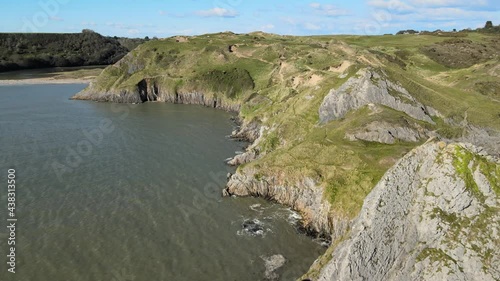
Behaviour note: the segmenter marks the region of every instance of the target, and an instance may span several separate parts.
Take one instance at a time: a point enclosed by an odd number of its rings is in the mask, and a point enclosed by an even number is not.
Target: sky
[[[241,33],[256,31],[293,35],[346,34],[373,35],[391,33],[406,29],[425,30],[446,30],[483,27],[487,20],[492,20],[495,25],[500,24],[500,0],[361,0],[335,1],[253,0],[180,0],[174,1],[162,0],[1,0],[0,9],[0,32],[80,32],[84,29],[90,29],[108,36],[141,37],[167,37],[177,35],[193,35],[226,31]]]

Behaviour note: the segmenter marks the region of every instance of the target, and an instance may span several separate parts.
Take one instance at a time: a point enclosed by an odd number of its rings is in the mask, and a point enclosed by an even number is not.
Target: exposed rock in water
[[[500,161],[488,155],[475,146],[463,144],[450,144],[430,142],[413,150],[389,170],[365,200],[359,216],[354,222],[348,238],[336,247],[332,255],[332,259],[323,269],[318,280],[500,280],[500,252],[498,251],[500,243],[500,185]]]
[[[332,90],[324,99],[319,111],[320,123],[325,123],[342,118],[350,111],[358,109],[369,104],[380,104],[405,113],[415,119],[434,124],[431,117],[438,115],[437,111],[418,102],[409,94],[407,90],[371,69],[361,69],[356,75],[356,77],[352,77],[337,90]]]
[[[381,121],[375,121],[360,129],[346,133],[346,138],[352,141],[361,140],[389,144],[393,144],[397,141],[412,142],[418,142],[429,138],[436,135],[434,133],[421,127],[416,124],[405,126],[396,125]]]
[[[264,275],[266,280],[278,280],[280,276],[277,273],[278,270],[285,265],[286,261],[285,257],[281,255],[274,255],[269,257],[265,257],[261,258],[264,260],[266,270]]]
[[[243,222],[242,227],[243,231],[251,235],[263,235],[264,233],[264,228],[262,224],[259,220],[255,219],[248,219]]]
[[[143,102],[138,92],[124,89],[122,90],[115,90],[111,92],[105,92],[95,91],[89,87],[88,88],[72,97],[72,99],[79,100],[89,100],[102,102],[125,103],[131,103],[135,104]]]
[[[302,216],[304,226],[311,234],[315,233],[319,236],[335,239],[344,234],[349,225],[349,219],[341,217],[329,217],[330,203],[325,200],[323,195],[324,189],[316,184],[312,179],[306,178],[292,186],[287,186],[275,178],[259,178],[255,170],[249,169],[239,171],[231,177],[226,187],[223,191],[223,195],[228,196],[234,195],[239,196],[254,196],[266,198],[288,206],[300,212]]]

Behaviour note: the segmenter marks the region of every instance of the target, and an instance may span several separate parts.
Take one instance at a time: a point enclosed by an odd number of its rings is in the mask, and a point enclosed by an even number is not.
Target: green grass
[[[443,251],[439,249],[435,248],[425,248],[417,257],[416,261],[422,261],[428,258],[430,259],[431,263],[438,262],[443,262],[446,264],[451,262],[456,264],[457,262]]]
[[[394,162],[420,143],[407,143],[401,142],[391,145],[358,141],[354,142],[345,139],[345,133],[361,128],[372,122],[381,121],[398,126],[413,124],[428,130],[436,131],[449,139],[463,135],[463,127],[444,121],[446,117],[458,124],[464,120],[471,124],[500,130],[500,103],[488,95],[480,92],[478,86],[463,77],[469,76],[480,81],[496,81],[497,77],[489,75],[495,64],[485,64],[472,69],[450,69],[427,57],[420,49],[451,38],[431,35],[370,36],[313,36],[305,37],[283,36],[263,33],[237,34],[226,32],[198,36],[150,41],[138,47],[125,58],[120,65],[109,67],[99,76],[95,87],[105,90],[134,89],[143,78],[150,78],[169,91],[181,92],[198,91],[242,104],[240,115],[245,121],[256,120],[269,128],[259,146],[262,158],[238,169],[256,168],[260,178],[274,176],[285,185],[292,185],[305,177],[310,177],[325,189],[325,199],[332,203],[333,211],[354,218],[359,211],[365,197]],[[419,102],[437,109],[444,117],[434,117],[435,125],[415,120],[403,113],[381,106],[380,112],[374,113],[365,107],[348,114],[342,119],[320,126],[318,110],[329,90],[338,88],[361,69],[367,67],[375,68],[386,73],[391,80],[400,84]],[[489,42],[492,36],[470,33],[466,38],[475,42]],[[337,67],[346,60],[352,64],[343,75],[329,69]],[[321,78],[317,82],[310,82],[313,75]],[[402,100],[410,102],[406,97],[392,93]],[[231,52],[229,46],[236,46]],[[489,170],[497,168],[485,166]]]
[[[500,195],[500,166],[493,162],[487,160],[480,156],[476,155],[465,149],[457,146],[454,155],[453,164],[456,170],[465,183],[467,188],[478,198],[482,199],[483,196],[473,177],[473,172],[479,168],[480,172],[487,178],[489,183],[493,190],[498,195]]]
[[[199,91],[241,104],[240,116],[246,121],[257,121],[267,128],[258,147],[261,157],[257,160],[239,167],[240,171],[255,169],[254,179],[261,181],[272,176],[279,185],[291,186],[308,176],[324,189],[324,199],[331,203],[333,215],[351,219],[358,215],[366,196],[390,167],[400,158],[424,141],[413,143],[397,142],[391,145],[345,139],[346,133],[362,129],[370,123],[379,121],[398,126],[413,126],[436,132],[447,138],[461,137],[465,129],[458,124],[465,120],[470,124],[500,130],[500,103],[490,92],[498,90],[493,82],[479,87],[474,81],[496,82],[498,77],[490,74],[498,64],[492,61],[466,69],[451,69],[429,58],[421,51],[423,47],[442,42],[450,38],[429,35],[373,36],[319,36],[299,37],[257,33],[243,34],[217,33],[185,38],[188,42],[177,42],[175,38],[147,42],[134,50],[117,66],[108,67],[98,78],[95,87],[106,90],[134,89],[143,78],[150,78],[169,91],[182,92]],[[348,113],[344,118],[320,126],[318,109],[329,90],[338,88],[361,69],[370,67],[387,74],[390,80],[403,86],[419,102],[437,109],[444,116],[432,118],[435,124],[418,121],[401,112],[382,106],[374,113],[367,106]],[[455,165],[471,191],[478,193],[467,164],[473,161],[490,182],[495,192],[499,195],[500,170],[499,166],[459,151],[456,155]],[[492,214],[488,210],[475,221],[462,221],[442,212],[434,212],[454,227],[449,238],[458,237],[460,227],[468,223],[474,226],[471,236],[480,237]],[[436,249],[426,249],[420,258],[449,259],[445,254]],[[470,33],[466,39],[488,43],[492,36]],[[347,60],[351,65],[344,73],[331,71]],[[397,93],[391,93],[406,102],[412,101]],[[327,253],[320,261],[322,265],[330,259]],[[319,272],[319,268],[313,268],[309,275],[314,276]],[[321,78],[314,83],[309,79],[314,75]],[[236,44],[233,53],[228,49]],[[327,252],[334,251],[334,245]]]
[[[475,181],[472,173],[477,164],[474,160],[476,156],[467,150],[457,146],[455,152],[453,161],[453,165],[455,169],[460,176],[464,181],[467,188],[475,196],[482,199],[483,195],[479,189]],[[472,165],[471,169],[468,165]]]

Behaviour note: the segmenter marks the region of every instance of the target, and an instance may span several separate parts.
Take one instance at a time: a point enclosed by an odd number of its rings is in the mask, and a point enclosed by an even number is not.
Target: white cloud
[[[275,28],[276,27],[272,24],[267,24],[261,27],[261,29],[265,31],[266,30],[270,30]]]
[[[377,8],[384,9],[401,12],[405,12],[414,10],[414,7],[413,7],[406,3],[402,1],[398,0],[388,0],[390,1],[382,0],[372,0],[368,2],[368,5]]]
[[[216,7],[216,8],[205,10],[196,11],[195,14],[200,16],[207,17],[235,17],[239,15],[239,13],[237,11],[233,10],[229,10],[224,8],[220,8]]]
[[[319,3],[314,2],[309,4],[310,7],[318,14],[331,17],[335,17],[348,15],[349,13],[348,11],[329,4],[325,4],[323,5]]]
[[[282,17],[280,20],[289,25],[296,25],[298,22],[295,18],[291,17]]]
[[[315,3],[310,3],[310,7],[317,9],[321,7],[321,4],[319,3],[313,2]]]
[[[137,29],[130,29],[126,31],[128,32],[126,33],[133,35],[138,34],[141,32]]]
[[[483,6],[488,4],[488,0],[410,0],[411,3],[418,6],[437,7],[447,7],[468,6]]]
[[[303,27],[308,30],[319,30],[322,28],[319,25],[307,22],[308,23],[304,23]]]
[[[56,16],[52,16],[51,15],[50,20],[55,21],[64,21],[64,19]]]
[[[80,24],[83,26],[94,26],[98,25],[96,23],[92,21],[93,22],[88,22],[84,21]]]

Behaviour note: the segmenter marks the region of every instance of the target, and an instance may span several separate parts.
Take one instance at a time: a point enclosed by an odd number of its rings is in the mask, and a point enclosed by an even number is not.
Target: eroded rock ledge
[[[324,189],[311,179],[306,178],[292,185],[285,184],[280,180],[275,177],[261,177],[256,170],[246,169],[243,171],[239,171],[235,174],[231,176],[226,187],[223,191],[223,196],[229,196],[233,195],[240,196],[256,196],[265,198],[290,207],[298,211],[302,214],[304,226],[309,232],[328,239],[332,238],[334,239],[342,235],[347,229],[349,225],[349,220],[340,216],[336,217],[331,217],[330,208],[330,204],[325,200],[323,195]]]
[[[116,90],[102,91],[94,88],[92,84],[86,89],[74,96],[72,99],[81,100],[90,100],[102,102],[129,103],[158,102],[165,102],[179,104],[188,104],[201,105],[236,113],[240,111],[240,104],[237,102],[233,102],[225,98],[221,98],[214,95],[207,95],[201,92],[182,92],[165,89],[152,78],[145,78],[139,82],[135,88],[131,90],[124,89],[120,90]]]
[[[346,133],[346,138],[351,141],[360,140],[389,144],[393,144],[398,141],[411,142],[418,142],[424,140],[424,141],[436,135],[436,134],[416,124],[408,124],[405,126],[397,125],[382,121],[374,121],[363,128],[354,130],[351,132]]]

